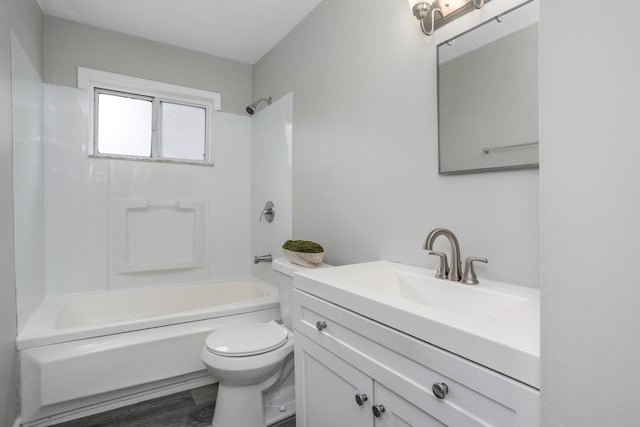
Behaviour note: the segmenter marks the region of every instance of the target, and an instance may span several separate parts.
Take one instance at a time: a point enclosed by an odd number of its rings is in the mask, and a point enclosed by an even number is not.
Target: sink
[[[494,289],[494,287],[472,286],[436,278],[431,275],[403,271],[403,265],[385,271],[381,270],[370,274],[355,275],[347,279],[353,287],[358,289],[363,293],[378,293],[382,298],[399,299],[414,306],[422,306],[426,309],[435,310],[465,319],[472,319],[497,313],[504,310],[512,308],[527,301],[527,298]]]
[[[537,289],[480,278],[480,285],[469,285],[436,278],[434,270],[385,261],[378,261],[319,269],[311,269],[296,273],[293,286],[298,290],[328,301],[399,331],[490,368],[535,387],[539,386],[540,324],[540,293]]]

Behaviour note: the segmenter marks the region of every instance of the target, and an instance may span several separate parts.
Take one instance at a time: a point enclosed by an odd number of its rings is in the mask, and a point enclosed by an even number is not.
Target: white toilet
[[[281,258],[273,261],[273,268],[280,273],[277,278],[279,288],[281,313],[284,325],[274,322],[255,322],[217,330],[208,336],[202,352],[202,359],[210,374],[219,380],[219,389],[212,423],[212,427],[261,427],[269,425],[293,415],[295,411],[295,397],[293,379],[293,357],[294,341],[291,313],[293,281],[293,272],[306,268],[292,264]]]

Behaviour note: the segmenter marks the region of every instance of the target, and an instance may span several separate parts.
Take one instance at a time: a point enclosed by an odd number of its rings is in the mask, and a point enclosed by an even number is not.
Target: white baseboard
[[[21,420],[20,418],[16,418],[16,419],[13,424],[12,427],[20,427],[21,425]]]

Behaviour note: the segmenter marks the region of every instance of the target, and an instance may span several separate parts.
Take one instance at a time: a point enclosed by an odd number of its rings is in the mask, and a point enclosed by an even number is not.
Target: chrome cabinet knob
[[[382,405],[376,405],[372,406],[372,411],[375,417],[380,417],[385,410],[385,407]]]
[[[432,385],[432,391],[435,396],[439,399],[443,399],[447,396],[448,392],[448,387],[445,383],[437,382]]]
[[[355,400],[358,405],[360,406],[364,405],[364,404],[368,399],[367,395],[363,393],[357,393],[355,396]]]
[[[322,321],[320,320],[316,322],[316,327],[318,331],[321,331],[327,327],[327,325],[325,321]]]

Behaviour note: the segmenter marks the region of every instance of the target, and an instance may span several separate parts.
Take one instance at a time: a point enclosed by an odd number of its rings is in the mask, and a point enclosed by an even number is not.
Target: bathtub
[[[21,386],[21,417],[24,426],[45,426],[215,382],[204,369],[200,355],[206,336],[215,329],[247,322],[276,320],[280,318],[278,291],[272,284],[255,279],[214,283],[108,291],[96,293],[49,297],[44,300],[16,338],[20,356]]]

